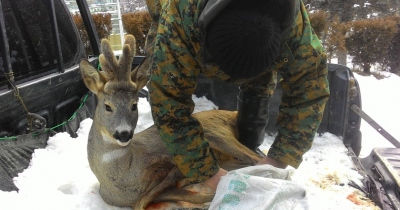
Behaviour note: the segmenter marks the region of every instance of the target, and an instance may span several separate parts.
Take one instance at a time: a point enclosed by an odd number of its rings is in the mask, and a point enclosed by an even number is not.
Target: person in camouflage
[[[227,172],[220,167],[204,136],[201,124],[191,116],[194,109],[192,95],[196,88],[197,78],[200,73],[206,76],[238,84],[240,89],[238,96],[238,125],[240,142],[257,152],[263,140],[268,119],[269,97],[272,95],[277,84],[277,73],[281,76],[280,84],[283,90],[282,98],[277,121],[278,133],[266,156],[260,164],[270,164],[277,167],[284,168],[290,165],[297,168],[302,161],[302,156],[309,150],[322,118],[325,104],[329,96],[329,87],[327,77],[327,64],[326,55],[319,40],[310,25],[307,12],[301,0],[257,0],[251,1],[234,0],[145,0],[154,22],[148,34],[146,49],[151,60],[149,91],[153,119],[160,132],[163,141],[167,146],[181,172],[193,183],[204,182],[215,191],[219,178]],[[240,27],[247,27],[242,32]],[[230,37],[221,40],[225,36]]]

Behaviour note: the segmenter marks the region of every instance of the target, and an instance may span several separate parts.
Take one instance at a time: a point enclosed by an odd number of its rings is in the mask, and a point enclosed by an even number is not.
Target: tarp
[[[12,180],[14,176],[15,177],[26,168],[28,167],[31,159],[32,154],[35,149],[42,148],[46,146],[49,135],[49,133],[43,133],[34,135],[30,134],[22,135],[18,136],[17,139],[4,141],[0,141],[0,190],[5,191],[17,191],[18,189],[14,184]]]

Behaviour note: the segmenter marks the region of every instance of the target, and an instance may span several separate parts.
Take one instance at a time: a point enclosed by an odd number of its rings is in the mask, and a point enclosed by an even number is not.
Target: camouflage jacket
[[[196,88],[197,78],[200,73],[206,76],[238,84],[243,91],[250,90],[261,96],[272,96],[277,83],[277,72],[282,76],[280,83],[283,90],[281,106],[277,121],[278,133],[275,140],[268,153],[269,156],[293,166],[298,167],[302,160],[302,155],[309,150],[322,118],[324,107],[329,95],[326,56],[320,42],[314,33],[310,25],[307,13],[301,0],[296,0],[293,19],[283,31],[284,37],[280,54],[268,72],[250,80],[233,79],[219,70],[217,65],[205,62],[202,44],[204,38],[199,23],[200,16],[207,2],[206,0],[146,0],[149,11],[154,21],[148,36],[146,48],[152,61],[150,72],[149,92],[153,118],[159,129],[162,140],[167,146],[177,165],[185,176],[192,182],[201,182],[214,175],[220,169],[217,161],[204,136],[202,126],[195,118],[191,117],[194,107],[192,96]]]

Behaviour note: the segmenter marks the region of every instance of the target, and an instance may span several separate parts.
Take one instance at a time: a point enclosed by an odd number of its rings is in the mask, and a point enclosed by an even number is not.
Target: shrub
[[[328,28],[326,37],[324,45],[328,56],[329,61],[334,57],[338,55],[338,53],[342,52],[346,52],[345,40],[345,36],[347,32],[348,28],[347,24],[340,21],[340,19],[338,16],[334,16],[330,22],[329,28]]]
[[[388,17],[390,18],[396,22],[397,26],[397,31],[390,43],[387,55],[386,63],[389,68],[387,69],[392,73],[399,74],[400,72],[400,25],[400,17],[398,16],[391,16],[393,17]]]
[[[95,14],[92,14],[93,21],[99,38],[100,40],[104,38],[108,38],[111,32],[112,28],[111,18],[111,14],[107,13],[99,13]],[[76,14],[72,14],[73,19],[77,27],[87,55],[93,54],[93,52],[87,32],[81,16],[79,13],[74,13]]]
[[[137,50],[137,55],[145,55],[144,49],[147,35],[150,28],[152,22],[152,18],[147,10],[141,10],[131,13],[126,13],[122,15],[122,22],[125,30],[128,34],[132,34],[136,39]]]
[[[339,52],[346,52],[345,44],[344,39],[347,29],[346,24],[340,21],[340,18],[336,15],[332,17],[327,11],[321,10],[316,11],[309,14],[310,22],[315,32],[323,44],[328,57],[329,63],[333,57],[337,57]]]
[[[376,63],[380,64],[384,63],[385,57],[390,45],[390,42],[393,38],[396,32],[396,22],[390,19],[386,18],[381,18],[377,19],[368,19],[358,20],[350,22],[350,30],[347,35],[345,39],[346,47],[348,51],[349,55],[353,56],[353,64],[362,66],[365,73],[370,73],[370,69],[371,65]]]
[[[319,10],[309,14],[310,23],[313,28],[314,31],[321,41],[322,40],[323,40],[326,34],[327,30],[329,26],[328,22],[329,16],[328,12],[321,10]]]

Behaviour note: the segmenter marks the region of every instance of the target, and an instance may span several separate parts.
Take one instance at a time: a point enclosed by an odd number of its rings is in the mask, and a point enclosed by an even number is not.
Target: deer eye
[[[111,112],[112,112],[112,109],[109,105],[105,104],[105,107],[106,111]]]
[[[137,109],[137,104],[133,104],[131,109],[132,111],[136,111]]]

